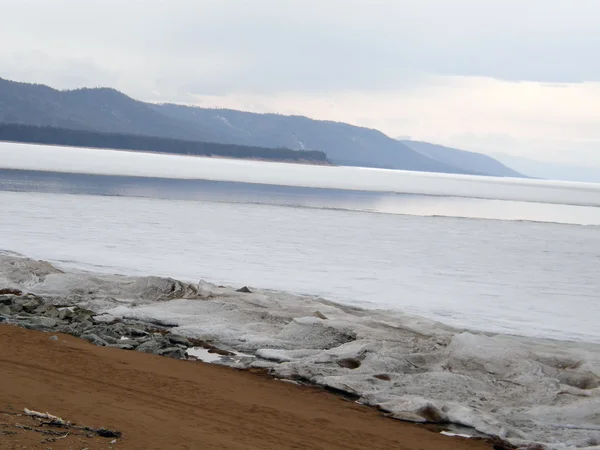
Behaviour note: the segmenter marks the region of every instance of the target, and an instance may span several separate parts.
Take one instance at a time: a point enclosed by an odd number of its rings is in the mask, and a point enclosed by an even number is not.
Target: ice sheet
[[[537,441],[558,449],[570,445],[588,449],[600,443],[600,345],[480,333],[455,329],[435,322],[394,311],[366,310],[339,305],[316,297],[299,296],[273,291],[238,292],[231,288],[202,283],[198,286],[170,280],[153,280],[149,285],[159,294],[175,283],[186,298],[148,297],[149,280],[97,274],[62,273],[43,263],[0,254],[0,281],[65,300],[88,307],[113,317],[157,321],[172,326],[177,334],[204,339],[257,357],[233,360],[228,364],[240,368],[260,367],[269,369],[278,377],[296,380],[302,379],[358,395],[361,403],[378,406],[400,419],[421,422],[450,422],[474,428],[480,432],[502,436],[519,446]],[[86,292],[89,285],[96,286],[92,293]]]
[[[0,168],[131,176],[213,180],[291,186],[434,195],[555,203],[569,205],[600,206],[600,185],[591,183],[581,183],[443,174],[351,167],[338,167],[185,156],[138,152],[8,143],[0,143]]]

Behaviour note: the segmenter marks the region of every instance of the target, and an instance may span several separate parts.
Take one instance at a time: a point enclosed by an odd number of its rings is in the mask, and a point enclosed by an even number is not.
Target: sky
[[[600,167],[600,11],[600,0],[168,0],[0,0],[0,77],[46,84],[62,89],[110,85],[140,100],[302,115],[319,119],[336,120],[379,129],[391,136],[422,140],[490,154],[502,153],[553,162]]]

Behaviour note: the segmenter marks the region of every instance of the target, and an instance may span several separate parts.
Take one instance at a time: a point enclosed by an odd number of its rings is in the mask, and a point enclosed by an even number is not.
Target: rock
[[[319,311],[317,311],[312,315],[315,317],[319,318],[323,320],[328,320],[328,318]]]
[[[150,335],[151,334],[147,331],[137,327],[128,327],[126,333],[122,333],[125,335],[135,337],[145,337]]]
[[[109,336],[113,339],[119,340],[121,338],[122,334],[121,332],[117,330],[112,326],[103,324],[104,325],[100,325],[100,329],[102,330],[102,334],[108,336]]]
[[[122,323],[118,322],[115,323],[111,322],[107,324],[109,325],[114,337],[121,338],[122,336],[126,336],[128,334],[127,329]]]
[[[353,370],[358,368],[361,366],[361,362],[358,360],[354,358],[346,358],[338,361],[337,360],[337,364],[341,367],[351,369]]]
[[[165,336],[167,337],[167,339],[173,344],[179,344],[185,346],[186,348],[192,345],[190,343],[188,339],[188,338],[178,335],[173,334],[169,334]]]
[[[40,304],[32,313],[32,314],[39,315],[43,315],[47,310],[49,306],[48,304]]]
[[[41,316],[32,317],[25,319],[27,320],[27,324],[31,325],[35,329],[48,329],[56,327],[58,324],[58,320],[51,318]]]
[[[47,317],[54,318],[58,319],[59,315],[59,313],[58,309],[51,305],[46,311],[44,314]]]
[[[76,337],[80,337],[83,333],[84,327],[80,324],[76,323],[72,323],[63,327],[62,327],[61,331],[65,333],[66,334],[68,334],[72,335]]]
[[[82,308],[76,307],[73,311],[74,316],[74,320],[80,321],[82,322],[87,321],[91,322],[92,317],[96,315],[93,311],[84,309]]]
[[[51,336],[49,339],[53,341],[57,341],[59,340],[57,336]]]
[[[229,351],[217,348],[218,347],[210,346],[212,347],[208,349],[208,353],[215,354],[217,354],[221,356],[233,356],[236,354]]]
[[[389,375],[385,374],[377,374],[379,375],[374,375],[373,377],[380,380],[385,381],[391,381],[391,377]]]
[[[185,358],[185,352],[183,349],[176,347],[170,347],[163,349],[159,350],[157,354],[162,356],[166,356],[177,359],[181,359]]]
[[[115,348],[123,350],[134,350],[136,347],[134,345],[128,344],[123,344],[120,343],[116,344],[109,344],[108,347]]]
[[[237,290],[236,292],[245,293],[252,293],[252,291],[246,286],[242,287],[242,288]]]
[[[14,303],[10,305],[10,309],[11,313],[16,314],[17,314],[23,311],[23,309],[22,305],[15,303]]]
[[[33,313],[37,315],[43,315],[47,317],[56,318],[60,317],[59,316],[59,312],[57,308],[52,305],[47,304],[43,304],[36,308],[36,309]]]
[[[111,345],[115,345],[120,344],[119,340],[111,336],[100,331],[99,330],[97,334],[105,341],[109,344]]]
[[[137,351],[142,351],[140,352],[148,353],[157,354],[161,348],[162,347],[161,342],[159,342],[155,341],[157,340],[151,339],[145,342],[144,342],[137,347]]]
[[[70,309],[66,308],[58,311],[58,318],[61,320],[65,320],[69,321],[73,319],[74,317],[74,313]]]
[[[107,346],[109,345],[106,341],[102,339],[97,335],[93,333],[87,333],[89,334],[85,334],[81,335],[81,338],[86,340],[97,346]]]
[[[21,305],[23,310],[28,313],[32,313],[40,306],[40,302],[38,300],[34,299],[30,299],[20,304]]]
[[[0,297],[0,305],[9,305],[13,304],[13,296],[9,295],[3,295],[1,296]]]

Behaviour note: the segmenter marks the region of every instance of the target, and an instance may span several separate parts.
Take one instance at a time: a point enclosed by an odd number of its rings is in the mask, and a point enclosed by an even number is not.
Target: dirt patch
[[[344,400],[324,390],[277,381],[264,375],[196,362],[171,359],[149,354],[96,346],[70,336],[56,333],[57,340],[50,339],[51,334],[0,324],[0,409],[8,412],[8,416],[0,415],[0,448],[81,449],[278,449],[295,448],[318,449],[474,449],[492,449],[490,444],[479,441],[445,437],[417,426],[385,418],[373,409]],[[114,439],[88,435],[85,430],[75,430],[62,440],[67,430],[43,424],[37,418],[18,416],[25,408],[50,413],[79,425],[121,431],[123,436],[111,444]],[[62,434],[46,434],[13,426],[17,423],[34,429],[56,431]],[[41,442],[46,439],[58,439],[53,442]]]

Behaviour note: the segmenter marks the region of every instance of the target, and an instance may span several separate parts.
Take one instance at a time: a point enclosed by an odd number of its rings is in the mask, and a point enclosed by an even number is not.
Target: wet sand
[[[319,389],[285,383],[263,375],[197,362],[176,360],[137,352],[99,347],[70,336],[58,335],[58,340],[50,340],[51,334],[26,330],[7,325],[0,325],[0,447],[4,449],[18,448],[129,449],[342,449],[491,449],[491,444],[481,441],[446,437],[418,426],[389,419],[373,409],[359,405]],[[25,408],[50,413],[82,426],[122,431],[123,435],[115,444],[111,438],[86,437],[85,433],[39,425],[38,421],[18,414]],[[14,427],[20,425],[31,426],[37,424],[37,431]],[[38,432],[45,430],[58,431],[50,435]]]

